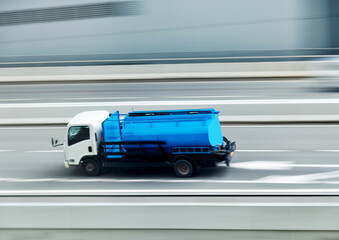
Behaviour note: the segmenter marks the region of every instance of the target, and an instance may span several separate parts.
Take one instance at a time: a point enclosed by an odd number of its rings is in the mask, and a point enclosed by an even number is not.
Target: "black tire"
[[[181,159],[177,161],[174,166],[174,170],[175,174],[179,177],[186,178],[191,177],[194,173],[194,168],[191,162],[185,159]]]
[[[90,176],[98,176],[101,172],[101,168],[97,161],[96,161],[92,159],[87,159],[83,161],[82,165],[82,169],[85,175]]]

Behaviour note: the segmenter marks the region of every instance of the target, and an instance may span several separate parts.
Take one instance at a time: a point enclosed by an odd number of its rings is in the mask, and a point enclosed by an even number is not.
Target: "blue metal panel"
[[[102,123],[103,133],[104,142],[117,142],[121,141],[121,132],[119,115],[119,111],[116,111],[113,115],[112,113],[108,119],[107,119]],[[119,145],[107,145],[105,149],[106,152],[120,152],[124,151],[124,149],[120,149]],[[110,155],[109,158],[120,158],[123,156],[119,155]]]
[[[213,109],[194,109],[190,110],[161,111],[143,112],[132,112],[127,115],[123,121],[122,136],[122,141],[164,141],[167,143],[162,146],[165,151],[170,152],[172,147],[213,147],[219,144],[222,145],[223,141],[220,123],[218,119],[218,112]],[[133,146],[125,146],[126,150],[133,149]],[[158,146],[147,146],[147,148],[155,148]]]

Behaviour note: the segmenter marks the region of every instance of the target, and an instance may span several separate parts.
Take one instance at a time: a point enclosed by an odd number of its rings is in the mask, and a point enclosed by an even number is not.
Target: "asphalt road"
[[[81,169],[75,167],[66,169],[63,164],[64,158],[62,148],[51,148],[49,138],[54,137],[63,142],[65,127],[20,127],[0,128],[0,160],[2,164],[0,171],[0,194],[73,194],[79,193],[88,194],[163,194],[167,191],[171,194],[179,194],[212,193],[215,189],[216,193],[231,194],[255,193],[276,194],[287,192],[294,193],[310,193],[321,194],[328,190],[331,194],[339,194],[338,188],[339,180],[339,152],[338,143],[339,125],[227,125],[222,128],[224,135],[237,142],[238,148],[230,168],[222,165],[217,168],[202,170],[199,175],[189,179],[176,178],[172,169],[147,169],[143,171],[139,170],[113,169],[97,177],[87,177],[82,174]]]
[[[1,103],[32,102],[40,103],[43,102],[68,102],[72,101],[83,102],[91,101],[95,102],[108,101],[124,101],[147,100],[169,100],[178,99],[187,100],[187,98],[193,98],[201,99],[211,97],[237,99],[252,98],[256,99],[265,98],[288,98],[292,96],[300,98],[307,96],[314,97],[316,89],[312,89],[313,85],[313,80],[309,79],[302,80],[296,79],[281,81],[275,79],[269,80],[263,81],[244,80],[232,81],[213,80],[207,81],[158,81],[140,82],[136,81],[124,82],[75,83],[33,84],[19,84],[1,85],[0,92],[0,97]],[[318,96],[325,95],[320,93]]]
[[[338,162],[339,150],[338,143],[339,125],[300,125],[224,125],[222,129],[226,137],[237,142],[238,149],[230,168],[222,165],[217,168],[204,170],[196,177],[189,179],[177,179],[171,169],[147,169],[143,171],[137,170],[113,169],[96,178],[84,177],[80,168],[66,169],[63,164],[64,156],[61,148],[51,148],[49,138],[54,137],[63,141],[65,128],[61,127],[0,127],[0,160],[2,164],[0,171],[0,194],[25,192],[43,194],[53,190],[57,193],[81,191],[96,194],[102,191],[133,193],[147,194],[152,190],[154,194],[170,191],[181,194],[206,193],[216,190],[220,193],[280,193],[284,191],[294,193],[322,193],[328,190],[334,194],[339,193],[339,166]],[[111,112],[118,110],[123,113],[135,110],[193,108],[213,107],[220,111],[220,116],[261,116],[274,115],[279,116],[290,115],[301,116],[313,114],[323,116],[339,114],[338,98],[339,94],[333,89],[325,89],[323,85],[319,85],[319,79],[297,79],[281,80],[267,79],[263,81],[244,80],[232,81],[185,81],[110,83],[50,84],[0,85],[0,119],[23,118],[71,118],[80,111],[105,109]]]
[[[118,110],[123,113],[134,110],[178,109],[193,108],[215,108],[221,112],[220,116],[233,117],[264,116],[308,116],[312,115],[323,116],[339,115],[339,93],[333,89],[326,89],[326,85],[318,84],[325,79],[293,79],[285,80],[267,79],[263,81],[250,81],[246,80],[230,81],[182,81],[150,82],[106,83],[58,84],[47,84],[1,85],[0,92],[0,113],[1,119],[50,118],[70,118],[82,111],[103,109],[112,112]]]

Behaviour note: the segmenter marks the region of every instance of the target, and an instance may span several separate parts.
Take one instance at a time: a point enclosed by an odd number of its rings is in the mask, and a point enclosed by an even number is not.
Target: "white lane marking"
[[[101,189],[96,189],[80,190],[76,189],[70,190],[1,190],[0,195],[192,195],[190,194],[199,195],[223,195],[242,194],[246,195],[269,194],[289,195],[291,194],[296,195],[319,194],[339,194],[339,188],[332,189],[328,189],[320,188],[314,189],[315,188],[311,189],[123,189],[119,190],[113,189],[114,190],[108,189],[109,190]]]
[[[146,206],[144,207],[153,206],[205,206],[218,207],[239,206],[248,207],[252,206],[275,207],[289,207],[287,206],[296,207],[304,207],[331,206],[335,207],[339,206],[339,203],[331,202],[307,203],[309,202],[295,203],[276,202],[260,203],[243,203],[237,202],[229,203],[225,203],[197,202],[133,202],[129,203],[123,202],[15,202],[17,203],[9,202],[0,203],[0,207],[38,207],[42,206],[47,207],[55,207],[59,206],[66,207],[89,206],[93,206],[114,207],[114,206],[121,207]]]
[[[196,80],[189,81],[185,79],[182,79],[185,81],[166,81],[166,78],[164,81],[156,82],[123,82],[111,83],[107,83],[105,84],[118,85],[153,85],[157,84],[158,85],[169,84],[173,85],[186,84],[196,84],[211,86],[212,84],[215,85],[221,85],[225,83],[225,81],[230,84],[240,84],[244,85],[249,84],[255,84],[255,85],[271,83],[277,84],[278,83],[287,84],[291,87],[291,84],[310,83],[312,83],[312,80],[304,80],[293,78],[286,80],[280,80],[274,79],[273,77],[271,78],[267,78],[260,80],[244,80],[244,77],[240,83],[238,80],[230,79],[228,79],[224,81],[221,80],[217,81],[207,81],[209,82]],[[67,85],[74,86],[78,86],[82,84],[77,83],[70,83]],[[96,83],[87,83],[90,85],[96,85]]]
[[[312,150],[315,152],[339,152],[339,150]]]
[[[64,150],[35,150],[33,151],[26,151],[24,152],[33,153],[55,153],[64,152]]]
[[[222,125],[221,128],[339,128],[339,125]],[[63,126],[42,126],[26,127],[22,126],[24,127],[0,127],[0,130],[26,130],[55,129],[64,129],[67,127]],[[326,150],[314,150],[317,151],[328,151]],[[335,150],[335,151],[339,151],[339,150]]]
[[[193,84],[197,84],[206,85],[210,86],[211,84],[216,85],[220,85],[224,84],[225,81],[220,80],[218,81],[210,81],[206,82],[197,80],[187,81],[184,79],[186,81],[168,81],[165,79],[164,81],[156,82],[132,82],[134,81],[128,82],[116,82],[112,83],[108,82],[104,84],[108,85],[112,85],[116,86],[123,85],[154,85],[162,85],[167,84],[174,85]],[[308,83],[312,83],[312,81],[310,80],[304,80],[293,78],[286,80],[278,80],[276,79],[272,80],[268,80],[268,78],[266,78],[262,80],[243,80],[240,82],[237,80],[227,79],[226,82],[232,84],[244,84],[242,85],[251,84],[255,84],[257,85],[262,84],[271,83],[278,84],[276,83],[288,84],[289,86],[292,84]],[[83,84],[79,83],[67,83],[67,86],[80,86]],[[96,87],[97,83],[87,83],[87,85],[92,85]],[[51,83],[50,85],[57,85],[59,84],[55,84]]]
[[[0,108],[30,108],[53,107],[95,107],[99,106],[103,107],[120,106],[171,106],[175,105],[179,106],[188,105],[195,105],[193,106],[206,105],[251,105],[274,104],[339,104],[339,99],[252,99],[250,100],[205,100],[183,101],[138,101],[116,102],[64,102],[42,103],[16,103],[0,104]]]
[[[292,164],[294,165],[289,165],[293,167],[308,168],[339,168],[339,164]]]
[[[339,152],[339,150],[306,150],[308,149],[304,150],[300,149],[301,150],[280,150],[276,149],[272,150],[267,149],[266,151],[265,149],[259,150],[247,150],[237,149],[236,152],[240,152],[257,153],[281,153],[298,152],[308,151],[315,152]]]
[[[0,127],[0,130],[37,130],[56,129],[60,130],[58,129],[66,129],[66,127],[64,126],[38,126],[34,127]]]
[[[236,168],[256,170],[288,170],[293,168],[293,163],[295,162],[287,161],[282,162],[270,161],[251,161],[249,162],[238,162],[232,163],[232,168]]]
[[[264,150],[243,150],[237,149],[236,152],[261,152],[259,153],[264,152],[264,153],[266,152],[271,153],[278,152],[276,153],[283,152],[295,152],[298,150],[276,150],[278,149],[272,150],[268,150],[270,149]]]
[[[236,152],[243,153],[284,153],[303,152],[308,152],[306,151],[315,152],[325,152],[338,153],[339,151],[339,150],[289,150],[283,149],[285,150],[279,150],[275,149],[273,150],[269,149],[265,150],[264,149],[258,150],[249,150],[237,149]],[[34,153],[51,153],[62,152],[65,150],[27,150],[23,152]],[[0,152],[20,152],[23,150],[0,150]],[[37,128],[32,128],[32,130],[35,130]],[[21,129],[19,128],[11,128],[14,129]],[[302,166],[300,163],[298,166]],[[316,163],[315,166],[318,166]],[[49,129],[51,128],[47,128],[45,129]],[[319,167],[321,167],[320,164]],[[331,165],[334,166],[336,165]]]
[[[53,182],[76,183],[100,182],[109,183],[249,183],[253,181],[245,180],[194,180],[190,179],[186,180],[160,179],[93,179],[89,178],[81,179],[56,178],[43,178],[33,179],[11,178],[2,178],[1,177],[0,182],[24,182],[22,183],[29,182]]]
[[[289,150],[283,149],[285,150],[281,150],[273,149],[275,150],[270,149],[264,150],[265,149],[257,150],[247,150],[239,149],[235,151],[241,153],[285,153],[304,152],[308,152],[306,151],[315,152],[325,152],[338,153],[339,151],[339,150]],[[63,150],[28,150],[23,152],[36,153],[46,153],[63,152]],[[0,152],[12,152],[14,151],[19,152],[22,150],[0,150]],[[21,129],[19,128],[12,128],[15,129]],[[34,130],[37,128],[31,128]],[[48,129],[50,128],[45,128]]]
[[[171,58],[149,58],[139,59],[141,58],[133,59],[103,59],[81,60],[65,60],[43,61],[38,61],[16,62],[0,62],[0,65],[5,65],[26,64],[30,64],[53,63],[86,63],[99,62],[97,63],[104,62],[127,62],[156,61],[162,61],[193,60],[212,60],[235,59],[266,59],[289,58],[330,58],[334,56],[332,55],[293,55],[289,56],[284,55],[280,56],[241,56],[233,57],[235,56],[229,57],[197,57],[191,58],[193,57]]]
[[[0,99],[0,101],[9,101],[7,102],[14,101],[28,101],[41,100],[45,100],[43,99],[22,99],[24,98],[18,99],[11,99],[8,98],[4,99]]]
[[[339,128],[339,125],[249,125],[251,126],[245,125],[222,125],[221,128]],[[26,127],[22,126],[24,127],[0,127],[0,130],[31,130],[50,129],[64,129],[67,127],[63,126],[42,126]],[[328,150],[313,150],[316,151],[330,151]],[[339,150],[332,150],[335,151],[339,151]]]
[[[308,124],[298,125],[288,124],[284,125],[275,124],[271,125],[222,125],[221,128],[339,128],[339,126],[338,124],[324,125],[316,125]]]
[[[311,150],[314,152],[336,152],[334,153],[339,152],[339,150]]]
[[[116,99],[144,99],[149,97],[88,97],[80,98],[73,97],[75,98],[56,98],[59,100],[95,100]],[[32,98],[30,99],[0,99],[0,102],[21,101],[42,101],[51,100],[48,98]]]
[[[230,95],[226,95],[220,96],[210,95],[212,96],[169,96],[169,98],[235,98],[246,97],[244,98],[251,97],[264,97],[262,96],[251,96],[247,95],[249,96],[233,95],[234,96]]]
[[[322,182],[318,180],[333,178],[338,178],[339,176],[339,171],[334,171],[330,172],[316,173],[300,175],[288,176],[270,176],[255,180],[254,181],[254,182],[261,183],[269,183],[294,184],[304,184],[309,183],[307,184],[314,183],[322,183]]]
[[[57,178],[41,178],[33,179],[11,178],[0,178],[0,182],[26,183],[43,182],[48,182],[71,183],[99,183],[97,182],[104,183],[206,183],[225,184],[223,183],[230,184],[234,184],[243,183],[247,184],[256,183],[255,180],[194,180],[190,179],[186,180],[160,179],[96,179],[98,178],[92,179],[79,179]]]
[[[297,164],[293,161],[249,161],[247,162],[236,162],[231,164],[233,169],[234,168],[246,169],[255,170],[289,170],[293,168],[339,168],[339,164]]]
[[[13,152],[18,152],[33,153],[55,153],[64,152],[64,150],[30,150],[26,151],[18,150],[0,150],[0,153]]]
[[[31,182],[52,182],[75,183],[91,183],[95,182],[112,183],[251,183],[254,181],[252,180],[197,180],[189,179],[185,180],[171,179],[96,179],[87,178],[83,179],[79,179],[57,178],[42,178],[34,179],[12,178],[2,178],[1,177],[0,182],[24,182],[22,183]]]
[[[326,184],[335,185],[339,185],[339,181],[321,181],[322,184]]]
[[[147,97],[95,97],[89,98],[91,97],[88,97],[84,98],[59,98],[57,99],[68,100],[84,100],[88,99],[91,100],[106,99],[140,99],[149,98]]]
[[[38,178],[34,179],[16,178],[0,178],[0,182],[28,183],[45,182],[77,183],[148,183],[198,183],[228,184],[255,184],[259,183],[272,184],[305,184],[318,183],[339,184],[339,181],[330,181],[324,182],[319,180],[339,177],[339,171],[333,171],[331,172],[326,172],[289,176],[275,175],[267,176],[262,178],[250,180],[241,180],[197,179],[122,179],[100,178],[62,178]],[[246,164],[241,163],[233,164],[236,168],[268,170],[287,170],[294,167],[310,167],[319,168],[319,167],[339,168],[339,165],[321,165],[311,164],[311,166],[304,164],[299,165],[288,162],[270,163],[272,162],[253,162],[253,164],[246,163]]]

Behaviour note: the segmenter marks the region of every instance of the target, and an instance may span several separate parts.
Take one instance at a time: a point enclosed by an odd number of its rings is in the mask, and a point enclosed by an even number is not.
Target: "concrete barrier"
[[[339,223],[337,219],[339,212],[339,202],[324,199],[320,201],[316,199],[301,200],[294,198],[288,198],[283,201],[279,198],[259,199],[250,199],[234,198],[230,201],[226,199],[214,198],[201,198],[193,197],[184,199],[167,197],[160,199],[144,198],[100,199],[102,200],[76,199],[68,200],[57,198],[52,200],[40,199],[36,201],[21,199],[0,202],[0,214],[7,217],[0,218],[0,235],[6,239],[18,239],[19,235],[27,239],[61,239],[90,239],[100,237],[100,239],[148,239],[169,239],[186,237],[184,239],[228,239],[225,237],[244,237],[241,239],[260,239],[260,237],[275,237],[279,236],[283,239],[315,239],[339,236]]]

